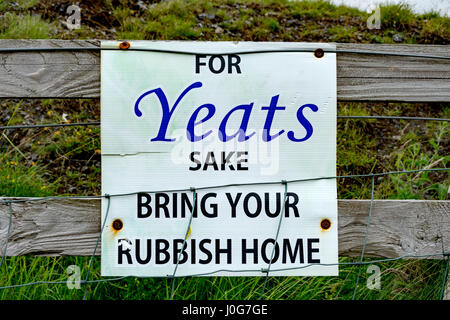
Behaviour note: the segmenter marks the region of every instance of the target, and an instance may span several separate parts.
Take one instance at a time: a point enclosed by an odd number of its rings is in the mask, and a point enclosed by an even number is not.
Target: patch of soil
[[[193,13],[197,16],[197,26],[207,27],[208,31],[204,32],[198,40],[215,40],[217,35],[215,31],[223,19],[214,13],[219,9],[227,12],[231,17],[227,22],[232,23],[240,17],[240,10],[251,9],[253,16],[249,17],[248,24],[248,29],[241,31],[224,30],[224,34],[234,40],[247,41],[298,41],[321,42],[339,42],[339,38],[335,35],[328,32],[330,28],[337,26],[352,28],[351,38],[346,39],[347,42],[381,42],[386,31],[390,37],[401,33],[400,42],[406,43],[407,39],[414,38],[417,43],[438,44],[449,44],[450,38],[435,34],[421,33],[422,27],[421,23],[410,25],[399,25],[386,28],[368,30],[366,21],[358,16],[342,16],[335,18],[325,16],[316,18],[288,12],[282,5],[276,3],[264,5],[260,3],[248,2],[250,3],[231,3],[213,4],[212,12],[204,12],[200,9],[194,9]],[[115,39],[115,31],[120,27],[120,23],[111,12],[109,7],[104,0],[91,1],[87,0],[76,1],[81,10],[81,23],[89,28],[91,38],[100,39]],[[13,11],[26,12],[37,15],[50,21],[59,21],[63,28],[67,30],[64,26],[68,18],[72,13],[67,9],[74,4],[71,0],[62,1],[50,0],[41,2],[26,10],[13,9]],[[165,0],[141,0],[137,1],[123,0],[111,0],[112,8],[127,7],[132,10],[133,17],[144,17],[147,11],[157,3]],[[279,30],[262,34],[253,34],[251,20],[262,17],[273,18],[279,23]],[[68,32],[60,36],[67,39],[75,37]],[[305,33],[302,31],[311,29],[311,26],[316,26],[312,32]]]

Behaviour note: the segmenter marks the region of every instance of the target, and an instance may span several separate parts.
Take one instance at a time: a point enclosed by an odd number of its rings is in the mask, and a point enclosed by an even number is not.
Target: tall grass
[[[77,279],[68,268],[71,264],[81,268],[80,281],[86,278],[90,257],[9,257],[4,261],[0,274],[0,286],[37,283],[29,286],[8,288],[0,290],[0,300],[42,299],[51,300],[82,299],[87,285],[87,299],[99,299],[130,300],[143,299],[162,300],[171,298],[172,279],[160,278],[139,278],[131,277],[121,280],[84,284],[78,289],[70,289],[67,283]],[[445,268],[445,261],[421,260],[398,261],[377,263],[381,271],[381,290],[369,289],[367,282],[372,274],[367,273],[367,265],[363,266],[355,299],[439,299]],[[263,298],[281,300],[348,300],[352,298],[358,270],[358,265],[346,265],[358,259],[341,258],[340,275],[336,277],[286,277],[270,276]],[[173,299],[233,300],[259,299],[263,289],[264,277],[258,277],[185,277],[175,279]],[[105,280],[99,276],[100,260],[97,256],[94,261],[89,280]],[[55,282],[50,284],[41,282]]]
[[[7,12],[0,17],[0,39],[22,39],[26,38],[35,39],[44,39],[51,38],[56,32],[56,24],[43,21],[39,16],[25,15],[19,15],[12,13]]]

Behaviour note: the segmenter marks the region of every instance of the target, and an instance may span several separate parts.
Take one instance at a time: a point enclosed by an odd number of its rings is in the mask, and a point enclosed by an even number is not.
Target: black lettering
[[[243,155],[248,155],[248,153],[246,150],[245,152],[239,151],[241,152],[237,152],[237,170],[242,171],[247,171],[248,169],[248,167],[245,167],[241,164],[243,163],[247,163],[248,162],[248,158],[245,158],[247,157],[241,159],[239,158]]]
[[[276,205],[275,212],[272,213],[270,210],[270,193],[264,193],[265,211],[268,217],[272,218],[276,217],[280,214],[281,210],[281,197],[280,193],[276,193]]]
[[[202,253],[206,254],[207,258],[205,259],[200,259],[199,262],[201,264],[209,264],[212,260],[213,257],[211,253],[205,246],[206,243],[211,244],[211,240],[209,239],[202,239],[199,244],[199,248]]]
[[[196,71],[195,71],[197,74],[200,73],[200,66],[206,66],[206,62],[201,62],[200,59],[202,59],[206,58],[206,55],[196,55]]]
[[[206,193],[202,198],[200,203],[201,211],[205,217],[212,218],[213,218],[217,217],[217,213],[218,207],[217,203],[214,203],[210,204],[210,208],[212,208],[212,212],[208,212],[206,208],[206,200],[211,197],[216,198],[217,194],[218,193]]]
[[[232,55],[228,55],[228,73],[231,74],[232,72],[233,67],[235,68],[237,73],[240,74],[241,72],[241,68],[240,70],[239,64],[241,61],[241,60],[240,56],[234,54]],[[235,59],[234,63],[233,60],[233,59]]]
[[[261,199],[257,193],[252,192],[248,194],[247,194],[244,199],[243,208],[246,215],[251,218],[255,218],[260,214],[262,205]],[[254,212],[250,212],[249,207],[249,200],[251,197],[255,198],[256,202],[256,209]]]
[[[177,209],[178,211],[177,206],[178,203],[177,198],[177,193],[173,193],[172,196],[173,194],[172,202],[173,200],[172,207],[172,214],[173,218],[177,218]]]
[[[199,170],[201,167],[201,161],[195,159],[195,155],[200,155],[200,152],[198,151],[194,151],[196,152],[191,152],[190,156],[190,160],[193,162],[197,164],[197,166],[193,167],[189,167],[189,170],[194,171]]]
[[[295,263],[296,257],[297,257],[297,253],[299,253],[299,261],[300,263],[304,263],[304,262],[303,239],[297,239],[296,244],[294,250],[291,248],[289,239],[284,239],[283,242],[283,254],[282,263],[286,263],[287,260],[287,256],[289,256],[290,260],[291,263]]]
[[[246,239],[242,239],[242,263],[245,264],[247,263],[247,254],[253,254],[253,263],[256,264],[258,263],[258,241],[257,239],[253,239],[253,248],[249,248],[247,249],[246,243]]]
[[[227,244],[226,248],[222,249],[220,247],[220,239],[216,239],[216,252],[215,250],[216,259],[215,263],[218,264],[220,264],[220,254],[226,254],[227,256],[227,264],[231,264],[231,243],[232,245],[231,239],[227,239]]]
[[[132,264],[132,258],[130,252],[131,251],[130,248],[128,248],[124,250],[124,246],[122,243],[125,241],[129,241],[125,239],[120,239],[118,242],[118,264],[123,264],[123,255],[125,255],[127,260],[128,265],[129,264]]]
[[[299,199],[298,195],[295,193],[288,192],[286,196],[285,213],[285,217],[289,217],[289,208],[292,208],[294,212],[294,216],[296,217],[300,217],[299,212],[297,206]],[[291,196],[294,200],[292,204],[291,202],[290,204],[289,199]]]
[[[225,59],[220,55],[212,55],[209,60],[209,67],[210,71],[216,74],[222,73],[225,67]],[[220,61],[220,65],[219,69],[215,69],[214,66],[214,61],[217,57]]]
[[[189,197],[189,194],[183,193],[181,193],[181,216],[183,219],[186,215],[186,206],[187,206],[189,210],[188,213],[190,217],[192,210],[195,211],[192,213],[194,218],[198,217],[197,216],[197,197],[195,197],[195,208],[193,208],[193,206]]]
[[[191,239],[191,264],[195,264],[196,262],[196,241],[195,239]]]
[[[170,258],[170,256],[168,252],[169,244],[170,243],[166,240],[162,239],[156,239],[155,242],[155,263],[158,264],[164,264],[169,262]],[[163,254],[165,258],[161,258],[161,254]],[[161,244],[163,244],[163,247],[161,247]]]
[[[187,243],[185,243],[183,239],[174,239],[173,244],[173,263],[176,264],[177,264],[177,260],[178,260],[178,264],[182,264],[186,262],[188,259],[188,257],[186,251]],[[178,259],[180,255],[181,255],[181,257],[179,261]],[[180,247],[183,246],[183,248],[182,249],[178,248]],[[184,247],[183,245],[184,242]]]
[[[236,196],[235,200],[233,201],[232,197],[230,193],[226,193],[226,196],[230,204],[232,210],[231,213],[231,217],[234,218],[236,217],[236,208],[240,198],[242,195],[242,193],[237,193]]]
[[[308,255],[308,263],[320,263],[320,259],[313,259],[312,257],[312,253],[317,253],[319,252],[319,248],[313,248],[312,245],[314,243],[319,243],[319,239],[317,238],[313,238],[311,239],[307,239]]]
[[[203,168],[203,169],[205,172],[208,168],[208,166],[213,166],[214,170],[217,171],[219,170],[218,166],[216,162],[215,157],[213,152],[208,152],[206,158]]]
[[[164,213],[164,215],[166,218],[170,218],[169,210],[167,207],[168,204],[170,199],[169,200],[169,195],[168,195],[164,193],[156,193],[155,196],[155,218],[159,218],[160,216],[160,209],[163,209]],[[162,198],[165,201],[161,201]]]
[[[273,256],[272,263],[276,262],[278,258],[279,254],[279,247],[277,243],[275,243],[275,241],[276,240],[268,238],[270,239],[265,240],[262,245],[261,248],[261,256],[264,262],[268,264],[271,263],[271,258],[273,250],[274,250],[274,254]],[[270,250],[270,256],[268,257],[266,253],[267,249],[267,245],[270,243],[275,244],[275,249]]]
[[[224,171],[226,167],[226,164],[228,164],[228,166],[230,169],[231,170],[235,170],[233,165],[230,162],[230,158],[233,156],[234,152],[235,151],[231,152],[230,152],[227,154],[224,152],[221,153],[222,158],[221,165],[221,170]]]
[[[141,257],[141,246],[140,239],[136,239],[135,241],[135,245],[136,261],[140,264],[148,264],[151,258],[151,239],[147,239],[146,257],[143,260]]]
[[[146,218],[150,216],[152,212],[151,209],[150,205],[151,199],[150,195],[145,193],[138,193],[137,196],[137,218]],[[146,207],[146,212],[144,213],[142,209]],[[145,198],[145,203],[144,201]]]

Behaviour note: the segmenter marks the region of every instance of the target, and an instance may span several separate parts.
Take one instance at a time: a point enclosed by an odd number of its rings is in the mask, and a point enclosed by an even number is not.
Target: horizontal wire
[[[61,123],[45,124],[41,124],[21,125],[1,126],[0,125],[0,130],[4,130],[4,129],[8,130],[15,129],[26,129],[43,128],[60,127],[81,126],[96,126],[100,125],[100,122],[84,122],[82,123]]]
[[[21,48],[0,48],[0,53],[19,52],[43,52],[66,51],[124,51],[134,51],[153,52],[177,54],[194,55],[202,54],[205,55],[228,55],[235,54],[239,55],[250,54],[273,53],[297,52],[301,53],[304,52],[308,53],[308,52],[312,53],[316,50],[312,48],[306,49],[278,49],[256,50],[225,52],[200,52],[177,50],[156,49],[140,48],[135,48],[121,49],[118,47],[116,48],[86,47],[23,47]],[[384,51],[355,50],[339,49],[334,50],[330,49],[321,49],[326,53],[344,53],[357,54],[380,55],[385,55],[409,57],[450,60],[450,56],[442,56],[407,53]]]
[[[429,254],[417,255],[405,255],[394,258],[389,258],[373,260],[365,261],[346,262],[330,263],[312,263],[301,266],[283,268],[273,269],[272,268],[271,272],[293,271],[300,269],[304,269],[313,266],[340,266],[363,265],[374,264],[379,263],[395,261],[408,258],[428,258],[440,256],[446,256],[450,253],[444,252],[442,253]],[[236,273],[251,272],[266,273],[266,270],[256,269],[222,269],[209,272],[193,274],[188,276],[182,274],[176,277],[194,277],[211,275],[222,272]],[[170,278],[170,275],[166,276]]]
[[[364,265],[395,261],[410,258],[428,258],[442,256],[448,256],[450,252],[439,253],[418,255],[404,255],[393,258],[388,258],[365,261],[326,263],[312,263],[300,266],[284,268],[272,269],[271,272],[293,271],[308,268],[312,266],[341,266]],[[214,271],[202,273],[198,273],[187,275],[176,275],[175,278],[184,277],[191,277],[212,276],[218,273],[234,273],[255,272],[265,274],[266,270],[256,269],[220,269]],[[92,280],[69,281],[73,284],[78,283],[82,284],[93,283],[97,283],[122,280],[127,278],[144,279],[150,277],[142,276],[124,276],[115,278]],[[68,280],[64,281],[39,281],[22,284],[12,285],[0,287],[0,290],[43,284],[67,284]],[[168,275],[166,276],[157,278],[173,278],[173,275]]]
[[[438,121],[449,122],[450,120],[449,118],[420,117],[396,116],[339,116],[338,114],[337,119],[356,119],[369,120],[373,119],[386,120],[402,120],[425,121]],[[98,126],[102,124],[99,120],[95,122],[69,123],[63,123],[41,124],[19,125],[4,126],[0,126],[0,130],[9,129],[9,130],[14,129],[32,129],[37,128],[58,127],[81,126]]]
[[[364,119],[368,120],[372,119],[387,120],[402,120],[423,121],[440,121],[449,122],[450,120],[449,118],[444,118],[424,117],[420,117],[400,116],[351,116],[353,115],[347,116],[339,116],[338,114],[337,118],[340,119]]]
[[[66,281],[38,281],[22,284],[12,285],[0,287],[0,290],[6,289],[17,288],[36,285],[45,284],[66,284],[68,283],[67,279]],[[70,283],[74,284],[78,283],[82,284],[91,283],[96,283],[114,281],[121,280],[128,277],[122,276],[124,277],[119,277],[107,279],[90,280],[70,281]]]
[[[450,171],[450,168],[431,168],[429,169],[422,169],[398,171],[383,172],[379,173],[362,174],[335,176],[318,177],[310,178],[289,180],[241,183],[217,185],[200,187],[196,187],[195,190],[205,190],[219,188],[223,188],[239,186],[264,185],[268,185],[289,183],[315,181],[326,179],[352,178],[367,177],[376,177],[389,175],[402,174],[425,172],[437,172]],[[71,200],[78,199],[97,199],[113,197],[128,196],[140,193],[164,193],[188,191],[192,190],[192,188],[182,188],[182,189],[143,191],[136,191],[127,193],[109,194],[94,196],[52,196],[28,198],[7,198],[7,200],[0,199],[0,204],[11,203],[52,200],[71,199]]]

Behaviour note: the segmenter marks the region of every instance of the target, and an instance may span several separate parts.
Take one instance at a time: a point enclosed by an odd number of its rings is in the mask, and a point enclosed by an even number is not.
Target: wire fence
[[[178,255],[176,265],[172,274],[168,274],[167,278],[172,280],[170,298],[174,298],[176,278],[189,277],[212,276],[222,272],[235,273],[260,272],[264,277],[264,282],[258,299],[263,299],[266,292],[267,285],[270,275],[276,276],[278,272],[301,269],[319,265],[330,266],[358,266],[358,271],[351,299],[356,299],[361,274],[362,266],[370,264],[401,260],[407,258],[432,258],[443,257],[445,264],[440,291],[440,299],[443,298],[447,284],[450,252],[442,245],[442,251],[430,254],[410,254],[397,257],[365,261],[365,253],[371,222],[375,188],[375,178],[382,176],[428,172],[447,172],[450,168],[425,168],[423,169],[347,175],[267,182],[259,182],[236,184],[219,185],[195,188],[171,190],[145,191],[110,195],[106,194],[99,196],[53,196],[22,199],[13,199],[1,200],[0,204],[7,204],[9,208],[9,219],[5,242],[0,263],[0,271],[6,256],[13,218],[13,203],[65,199],[107,199],[106,213],[102,223],[100,232],[90,259],[86,276],[83,280],[76,281],[85,287],[83,299],[87,298],[88,284],[117,281],[132,277],[127,276],[89,280],[94,259],[96,255],[106,223],[112,198],[131,195],[143,192],[149,193],[191,191],[194,204],[191,211],[184,236],[183,249],[186,242],[195,210],[197,191],[205,189],[268,184],[280,184],[284,186],[284,199],[282,203],[282,213],[286,202],[287,192],[289,183],[310,181],[326,179],[357,178],[371,178],[371,195],[370,202],[361,254],[358,261],[350,262],[340,262],[333,264],[316,263],[305,264],[295,267],[272,269],[272,262],[282,223],[283,213],[279,217],[269,264],[266,269],[247,269],[243,270],[229,269],[221,269],[206,273],[192,274],[188,276],[177,276],[182,249]],[[0,48],[0,52],[6,53],[11,52],[26,52],[75,51],[121,50],[117,48],[81,47],[63,48],[59,47],[45,48]],[[445,118],[388,116],[373,115],[371,116],[337,116],[337,119],[384,120],[432,121],[448,122],[450,119]],[[450,60],[450,56],[441,56],[392,52],[385,52],[350,50],[325,50],[323,52],[402,56],[408,57]],[[101,122],[93,122],[14,125],[0,126],[0,130],[31,129],[77,126],[99,126]],[[66,285],[68,281],[37,281],[27,283],[1,286],[0,290],[11,289],[46,284],[59,285]],[[275,52],[314,52],[314,49],[298,50],[287,50],[268,50],[232,52],[234,54],[268,53]],[[126,48],[127,50],[159,52],[181,54],[199,54],[195,52],[133,48]]]
[[[342,116],[338,115],[336,119],[340,119],[347,120],[345,119],[364,120],[397,120],[420,121],[430,121],[449,122],[450,119],[446,118],[420,117],[396,116],[379,116],[375,115],[367,116],[355,116],[357,115]],[[72,123],[62,123],[40,124],[32,124],[14,125],[0,126],[0,130],[28,129],[35,129],[48,128],[61,127],[84,126],[100,126],[100,121],[90,121],[92,122]]]
[[[335,176],[272,182],[262,182],[237,184],[219,185],[207,187],[183,189],[171,190],[143,191],[110,195],[106,194],[101,196],[54,196],[23,199],[15,199],[1,200],[0,204],[7,204],[9,207],[9,220],[5,244],[3,250],[2,258],[0,262],[0,270],[6,255],[13,217],[13,203],[63,199],[96,199],[105,198],[107,201],[106,213],[102,223],[100,233],[97,239],[89,264],[87,274],[84,280],[77,281],[81,285],[85,285],[85,289],[83,299],[86,299],[88,284],[103,282],[122,280],[129,277],[121,277],[93,280],[89,280],[92,265],[104,230],[108,215],[111,202],[111,198],[136,194],[143,192],[149,193],[191,191],[193,196],[194,204],[191,211],[184,236],[183,249],[187,240],[195,208],[197,191],[204,189],[267,184],[281,184],[285,187],[282,213],[286,202],[287,191],[289,183],[310,181],[326,179],[353,178],[364,177],[371,178],[371,193],[370,206],[369,210],[361,255],[359,261],[351,262],[341,262],[333,264],[321,263],[311,263],[294,267],[271,269],[272,262],[282,222],[283,214],[281,214],[278,221],[274,244],[272,249],[270,261],[266,269],[221,269],[205,273],[192,274],[188,276],[177,276],[177,272],[182,251],[179,252],[176,265],[172,274],[168,274],[167,278],[172,279],[172,283],[170,296],[173,300],[176,277],[190,277],[211,276],[223,272],[233,273],[260,272],[265,275],[264,283],[259,299],[263,299],[270,272],[276,275],[277,272],[294,270],[307,268],[313,266],[335,266],[354,265],[358,266],[358,273],[354,288],[352,299],[355,299],[360,278],[362,266],[368,264],[375,264],[383,262],[400,260],[407,258],[435,258],[440,256],[446,260],[446,267],[442,277],[442,285],[440,291],[440,297],[442,300],[447,282],[448,266],[450,251],[446,251],[442,245],[442,251],[431,254],[421,255],[405,255],[394,258],[380,259],[368,261],[364,261],[364,257],[372,214],[375,186],[375,177],[400,174],[408,174],[426,172],[442,172],[449,171],[450,168],[431,168],[429,169],[422,169],[375,173],[352,175]],[[23,287],[42,284],[67,284],[67,281],[40,281],[29,283],[5,286],[0,287],[0,290]]]
[[[322,263],[306,264],[296,267],[272,269],[272,263],[282,221],[283,214],[279,217],[274,245],[272,249],[270,261],[266,269],[221,269],[206,273],[193,274],[188,277],[213,276],[221,272],[237,273],[250,272],[261,272],[264,276],[264,283],[258,299],[263,299],[270,274],[276,275],[277,272],[287,271],[306,268],[319,265],[330,266],[358,265],[358,272],[353,291],[352,299],[356,298],[362,265],[372,264],[409,258],[426,258],[442,256],[446,261],[446,267],[442,276],[442,285],[440,291],[440,298],[443,298],[447,281],[449,252],[445,251],[443,246],[442,252],[424,255],[406,255],[393,258],[364,261],[365,252],[372,214],[375,186],[375,177],[391,175],[427,172],[438,172],[449,171],[450,168],[431,168],[426,169],[409,170],[362,174],[321,177],[283,181],[260,182],[236,184],[218,185],[197,188],[166,190],[140,191],[110,195],[92,196],[52,196],[21,199],[0,200],[0,204],[7,204],[9,208],[9,220],[5,243],[0,264],[0,271],[5,258],[12,225],[14,203],[66,199],[107,199],[106,215],[101,226],[101,230],[91,257],[85,279],[77,282],[81,285],[85,285],[85,289],[83,299],[86,299],[88,285],[96,283],[122,280],[129,277],[121,277],[93,280],[89,280],[92,266],[102,235],[110,208],[111,198],[136,194],[143,192],[147,193],[191,191],[194,199],[192,208],[184,236],[183,248],[185,244],[195,210],[195,198],[199,190],[215,188],[223,188],[235,186],[241,186],[275,184],[281,184],[285,187],[282,213],[283,212],[289,183],[312,181],[326,179],[355,178],[371,178],[371,199],[363,245],[359,261],[351,262],[341,262],[334,264],[326,264]],[[86,123],[54,124],[39,125],[7,126],[0,127],[0,129],[20,129],[65,126],[99,125],[98,121]],[[38,281],[34,282],[0,287],[0,290],[24,287],[45,284],[67,284],[67,281]],[[166,277],[172,280],[170,296],[173,300],[176,278],[185,276],[176,276],[182,251],[180,250],[173,273]],[[386,119],[391,117],[377,116],[347,116],[342,119]],[[427,120],[448,121],[448,119],[436,118],[418,118],[417,120]],[[410,120],[415,117],[395,117],[393,119]]]
[[[393,56],[432,59],[450,60],[450,56],[445,56],[426,54],[421,54],[401,52],[384,51],[364,50],[337,49],[307,48],[293,48],[285,49],[273,49],[251,50],[220,52],[220,54],[225,55],[235,54],[239,55],[269,53],[314,53],[319,59],[326,53],[333,53],[337,54],[341,53],[367,55]],[[219,54],[216,52],[204,52],[180,50],[175,50],[148,48],[132,47],[129,42],[125,41],[114,47],[81,46],[77,47],[34,47],[0,48],[0,53],[34,52],[56,52],[91,51],[95,52],[106,51],[132,51],[151,52],[175,54],[188,55],[204,54],[209,55]]]

